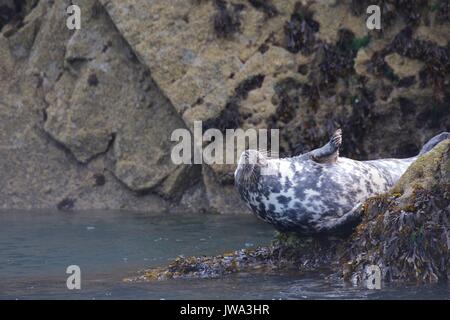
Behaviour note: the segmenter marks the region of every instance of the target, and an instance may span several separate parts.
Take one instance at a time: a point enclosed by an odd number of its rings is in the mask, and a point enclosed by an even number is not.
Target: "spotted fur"
[[[341,232],[354,225],[358,222],[360,213],[359,209],[364,200],[373,195],[383,193],[392,187],[409,166],[417,157],[402,159],[385,159],[366,161],[359,161],[337,156],[337,150],[340,144],[333,150],[326,146],[306,154],[290,158],[276,159],[267,159],[256,150],[247,150],[241,156],[235,175],[236,186],[242,198],[254,213],[263,220],[273,225],[281,231],[294,231],[306,235],[311,234]],[[423,147],[429,150],[435,145],[444,139],[450,138],[450,134],[444,133],[434,138],[433,145],[428,144]],[[324,159],[333,159],[333,161],[318,162],[316,158],[318,154]],[[257,159],[256,164],[248,164],[248,159]],[[336,153],[335,158],[329,156]],[[322,150],[328,150],[325,155]]]

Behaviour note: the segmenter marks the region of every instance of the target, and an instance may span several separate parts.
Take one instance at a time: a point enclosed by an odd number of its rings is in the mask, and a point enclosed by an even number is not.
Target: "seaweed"
[[[269,46],[265,43],[264,43],[260,45],[258,49],[258,51],[262,54],[266,53],[269,49]]]
[[[398,77],[395,74],[392,68],[388,65],[384,59],[384,58],[386,54],[383,52],[375,52],[372,56],[369,63],[367,67],[367,70],[371,73],[377,76],[381,76],[392,81],[398,81]]]
[[[443,47],[438,45],[431,41],[416,39],[413,38],[413,31],[411,27],[406,27],[397,34],[387,49],[390,52],[395,52],[408,58],[423,61],[425,64],[425,69],[421,71],[421,76],[422,86],[431,81],[434,89],[434,96],[435,100],[442,101],[444,94],[445,80],[450,74],[450,56],[449,47]]]
[[[97,1],[92,5],[91,10],[91,16],[93,19],[97,19],[98,18],[104,13],[104,9],[101,3]]]
[[[366,10],[367,6],[365,1],[357,0],[352,0],[350,5],[351,13],[354,15],[360,15],[366,12]]]
[[[316,110],[317,105],[320,98],[319,88],[313,83],[303,83],[291,77],[287,77],[277,82],[274,87],[275,93],[272,98],[272,104],[276,106],[275,112],[269,117],[267,123],[269,129],[277,128],[281,128],[280,137],[286,143],[280,144],[280,156],[291,156],[298,155],[301,151],[305,151],[305,146],[315,144],[317,139],[317,133],[315,120],[313,114]],[[289,127],[296,124],[297,115],[299,112],[301,108],[306,115],[302,120],[304,126],[293,129]],[[300,134],[292,135],[291,129]]]
[[[302,65],[298,66],[298,72],[304,75],[308,74],[308,82],[304,83],[291,78],[287,78],[277,82],[274,88],[275,94],[272,100],[272,104],[277,105],[275,113],[269,119],[268,124],[270,128],[282,126],[281,138],[286,140],[287,145],[281,146],[282,153],[298,155],[299,145],[317,144],[323,136],[316,128],[316,122],[314,114],[319,108],[321,97],[340,95],[336,91],[336,84],[341,77],[346,84],[355,73],[354,66],[354,59],[360,47],[359,43],[355,47],[355,36],[350,30],[342,29],[338,31],[338,38],[335,44],[330,44],[322,42],[317,45],[317,51],[310,65]],[[311,117],[302,120],[302,128],[294,129],[302,131],[301,138],[292,138],[284,126],[296,118],[300,105],[304,107],[305,113]],[[354,119],[356,124],[363,125],[366,121],[365,117],[369,114],[369,106],[374,100],[372,94],[366,93],[370,98],[363,98],[360,103],[368,103],[355,106],[356,111],[364,113]],[[330,115],[329,129],[333,128],[338,124],[347,125],[346,129],[350,132],[355,131],[351,123],[344,119],[337,119],[336,115]],[[352,146],[356,146],[355,142]]]
[[[261,87],[264,80],[265,76],[261,74],[260,74],[249,77],[240,83],[239,83],[235,90],[235,94],[234,98],[237,99],[245,99],[248,97],[248,93],[251,91]]]
[[[7,37],[11,36],[13,34],[24,25],[23,21],[27,14],[38,5],[39,0],[32,0],[28,1],[20,0],[15,0],[8,2],[3,1],[0,5],[0,31],[2,31],[3,27],[8,24],[13,27],[7,31],[5,31],[4,36]]]
[[[0,32],[4,26],[11,23],[12,24],[19,26],[22,24],[22,21],[26,14],[24,5],[23,1],[15,0],[10,5],[4,4],[0,5]],[[9,35],[9,31],[8,33],[7,35]]]
[[[317,55],[319,59],[318,67],[319,69],[319,78],[317,81],[321,88],[328,87],[336,83],[338,78],[345,78],[354,73],[354,61],[357,51],[354,45],[354,35],[351,31],[344,29],[340,29],[338,33],[338,39],[336,44],[332,45],[325,43],[320,44]]]
[[[414,193],[415,203],[406,210],[402,210],[396,197],[369,200],[369,211],[372,211],[372,217],[367,216],[360,231],[353,237],[350,252],[351,259],[347,264],[351,265],[353,275],[363,273],[366,265],[375,264],[381,267],[384,280],[389,281],[412,281],[422,283],[438,282],[447,279],[448,250],[445,239],[445,231],[448,226],[448,220],[442,207],[442,196],[426,190],[417,189]],[[361,252],[367,252],[362,259],[357,256]]]
[[[448,107],[450,103],[450,92],[447,92],[444,97],[443,102],[436,102],[432,103],[430,107],[427,108],[416,116],[416,127],[427,127],[432,128],[436,130],[446,130],[447,128],[445,122],[441,121],[444,119],[450,119],[450,108]]]
[[[133,279],[128,279],[128,281],[139,280],[144,280],[148,281],[174,279],[179,278],[183,279],[200,278],[215,278],[238,272],[246,271],[261,272],[269,272],[275,270],[276,266],[272,262],[273,257],[270,248],[262,247],[253,250],[247,249],[243,249],[215,256],[194,257],[188,257],[180,256],[175,259],[167,266],[145,270],[142,277]]]
[[[352,1],[352,7],[355,14],[362,14],[367,5],[371,4],[375,4],[381,7],[383,15],[383,23],[388,25],[397,17],[401,17],[405,21],[407,26],[396,35],[387,48],[375,53],[372,57],[367,70],[377,76],[381,76],[392,81],[397,82],[398,87],[409,87],[415,83],[415,79],[411,77],[403,79],[399,79],[384,60],[384,57],[388,54],[394,52],[411,59],[415,59],[424,62],[425,66],[420,72],[420,87],[423,88],[430,84],[433,87],[434,93],[433,97],[435,101],[442,101],[445,94],[445,84],[450,74],[450,57],[449,46],[445,47],[428,40],[414,39],[413,37],[414,31],[422,19],[426,24],[430,12],[436,12],[436,20],[441,22],[449,20],[449,0],[439,0],[430,4],[428,0],[395,0],[361,1]],[[363,44],[356,40],[355,46]]]
[[[445,157],[450,147],[449,142],[440,144],[431,151],[416,160],[389,193],[368,199],[363,212],[363,221],[349,242],[351,245],[344,260],[345,265],[350,266],[350,270],[346,274],[347,278],[364,279],[365,266],[373,264],[380,266],[384,280],[389,281],[409,281],[421,283],[432,283],[447,280],[449,271],[449,261],[447,235],[449,227],[448,208],[450,185],[444,182],[448,179],[442,169],[449,165],[449,157]]]
[[[352,0],[351,5],[351,14],[358,15],[366,14],[366,8],[370,5],[376,5],[380,7],[383,19],[383,24],[389,26],[397,17],[401,17],[407,25],[416,25],[420,22],[421,18],[427,16],[428,11],[431,11],[428,5],[428,0]]]
[[[266,274],[278,272],[281,270],[297,272],[319,268],[332,270],[332,268],[338,265],[338,256],[343,250],[343,241],[339,239],[319,238],[300,238],[295,234],[279,233],[269,246],[252,249],[242,249],[213,256],[189,257],[179,256],[166,266],[145,270],[141,276],[128,279],[125,281],[158,281],[170,279],[217,278],[236,273],[243,272],[262,273]]]
[[[414,75],[406,77],[400,79],[398,82],[398,87],[405,88],[409,87],[413,85],[417,82],[416,80],[416,76]]]
[[[298,66],[297,71],[299,73],[303,75],[307,75],[308,71],[308,65],[306,64],[302,64]]]
[[[340,123],[343,131],[346,132],[346,142],[343,146],[342,150],[343,154],[357,154],[359,158],[367,158],[366,151],[361,147],[364,146],[365,136],[369,130],[368,127],[373,123],[376,118],[375,114],[372,112],[372,108],[375,101],[374,93],[369,90],[363,85],[362,87],[356,90],[356,94],[351,99],[351,113],[349,117],[344,119],[337,119],[336,122]]]
[[[281,121],[287,123],[292,120],[296,112],[296,110],[299,106],[299,94],[298,90],[301,90],[302,84],[298,83],[298,82],[291,78],[287,78],[277,83],[274,89],[280,100],[275,112],[276,117],[273,117],[272,120]]]
[[[233,10],[229,8],[224,0],[215,0],[216,13],[213,18],[213,22],[214,28],[216,35],[220,38],[229,38],[233,34],[239,31],[241,24],[239,15],[239,11],[243,8],[234,6]]]
[[[10,7],[5,5],[1,5],[0,8],[0,30],[2,29],[4,25],[5,25],[11,21],[16,17],[17,13],[14,9]]]
[[[95,73],[91,73],[93,74],[90,74],[88,78],[88,82],[89,86],[93,86],[96,87],[99,83],[98,79]]]
[[[410,114],[414,114],[417,108],[417,106],[414,102],[407,98],[403,97],[399,97],[398,100],[400,108],[400,110],[403,116],[406,116]]]
[[[251,5],[258,10],[260,10],[264,13],[267,18],[271,18],[276,16],[279,13],[276,7],[272,4],[270,0],[248,0]]]
[[[450,188],[446,174],[442,169],[448,167],[450,159],[448,155],[450,143],[444,142],[428,153],[417,159],[390,192],[369,198],[361,208],[362,221],[349,238],[321,236],[317,237],[306,237],[293,233],[278,233],[269,246],[252,249],[243,249],[214,256],[189,257],[179,256],[166,266],[145,270],[141,275],[125,281],[150,281],[177,278],[187,279],[198,278],[216,278],[240,272],[265,273],[288,271],[327,270],[335,272],[334,276],[358,282],[366,279],[366,265],[376,265],[381,268],[383,281],[393,281],[427,283],[446,281],[450,272],[447,235],[449,227],[448,205]],[[413,188],[412,192],[405,192],[408,188]]]
[[[64,198],[64,199],[60,201],[57,205],[57,209],[63,211],[68,211],[73,209],[75,204],[76,200],[71,198]]]
[[[365,47],[369,44],[370,40],[370,38],[369,36],[365,36],[360,38],[355,37],[353,38],[351,47],[352,49],[353,50],[357,52],[360,49]]]
[[[449,22],[450,20],[450,0],[439,0],[436,4],[435,2],[436,10],[436,20],[440,23]],[[433,10],[433,7],[429,9]]]
[[[304,6],[301,2],[297,2],[294,7],[294,11],[291,16],[289,21],[284,25],[285,39],[285,48],[292,53],[296,53],[300,52],[303,54],[308,55],[312,53],[316,42],[314,33],[318,32],[320,26],[318,22],[313,19],[313,12],[309,9],[309,5]]]
[[[265,76],[260,74],[249,77],[238,84],[234,91],[234,94],[227,103],[225,107],[216,118],[209,119],[205,122],[203,126],[204,130],[208,130],[210,128],[215,128],[224,133],[227,129],[235,129],[239,127],[242,123],[241,116],[239,110],[239,106],[241,101],[246,99],[249,92],[256,89],[261,87],[264,80]]]
[[[399,13],[403,18],[406,23],[415,25],[419,23],[420,19],[425,15],[427,10],[429,9],[428,4],[428,0],[395,0],[397,1],[392,1],[393,5]]]

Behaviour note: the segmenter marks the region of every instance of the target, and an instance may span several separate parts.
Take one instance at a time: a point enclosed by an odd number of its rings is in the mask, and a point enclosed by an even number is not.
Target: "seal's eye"
[[[238,166],[242,166],[252,170],[256,167],[263,167],[267,165],[267,160],[264,155],[256,150],[254,150],[248,149],[250,150],[245,150],[241,155],[241,156],[239,160]]]

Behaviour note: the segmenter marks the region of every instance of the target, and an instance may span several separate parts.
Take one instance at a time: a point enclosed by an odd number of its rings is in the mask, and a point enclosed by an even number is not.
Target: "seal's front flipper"
[[[314,150],[310,152],[310,156],[313,161],[320,163],[334,163],[337,161],[339,154],[339,148],[342,143],[342,131],[343,130],[339,129],[335,131],[330,140],[326,145],[320,148]]]
[[[331,218],[325,222],[317,228],[319,233],[324,233],[332,235],[348,235],[352,233],[356,226],[360,223],[362,219],[363,207],[363,203],[357,203],[351,210],[345,213],[340,217],[335,218]]]

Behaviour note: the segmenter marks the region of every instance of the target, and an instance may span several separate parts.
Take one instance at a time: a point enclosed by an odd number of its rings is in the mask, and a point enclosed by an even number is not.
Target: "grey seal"
[[[359,222],[361,205],[368,197],[388,191],[417,157],[427,152],[444,139],[450,139],[450,133],[446,132],[439,134],[427,142],[423,147],[418,156],[403,159],[384,159],[365,161],[359,161],[339,156],[339,148],[342,143],[342,130],[335,131],[328,143],[322,147],[301,155],[289,158],[271,159],[256,150],[246,150],[241,154],[235,174],[235,185],[240,195],[247,205],[258,217],[274,226],[281,231],[293,231],[304,235],[327,234],[339,234],[347,232]]]

